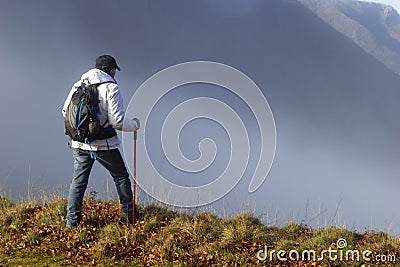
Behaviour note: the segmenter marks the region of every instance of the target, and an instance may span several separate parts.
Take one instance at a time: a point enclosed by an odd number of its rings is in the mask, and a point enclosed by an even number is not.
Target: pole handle
[[[134,131],[134,140],[137,140],[137,131]]]

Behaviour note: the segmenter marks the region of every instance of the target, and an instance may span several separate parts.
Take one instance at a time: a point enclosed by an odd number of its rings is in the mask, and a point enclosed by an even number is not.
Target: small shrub
[[[5,197],[1,196],[0,197],[0,212],[5,211],[3,210],[7,210],[15,206],[15,204],[9,199]]]

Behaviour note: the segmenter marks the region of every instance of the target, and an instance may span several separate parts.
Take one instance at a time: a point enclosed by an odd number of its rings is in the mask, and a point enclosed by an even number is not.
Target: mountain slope
[[[364,50],[376,58],[390,69],[400,74],[400,17],[393,7],[382,4],[356,1],[334,0],[298,0],[325,21],[337,30],[352,40]]]

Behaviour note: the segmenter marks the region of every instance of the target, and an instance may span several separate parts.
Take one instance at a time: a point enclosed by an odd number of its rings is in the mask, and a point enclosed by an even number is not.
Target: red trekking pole
[[[136,147],[137,135],[137,131],[134,131],[134,163],[133,180],[133,198],[132,202],[133,206],[132,217],[132,224],[135,224],[135,216],[136,210],[135,206],[136,190]]]

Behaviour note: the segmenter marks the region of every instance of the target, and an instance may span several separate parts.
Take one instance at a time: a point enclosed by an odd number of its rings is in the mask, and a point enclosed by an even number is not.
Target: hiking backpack
[[[108,120],[102,126],[97,116],[99,100],[97,86],[104,83],[109,83],[104,81],[103,83],[91,84],[82,83],[73,94],[64,119],[64,133],[70,137],[73,140],[84,143],[90,144],[91,141],[101,139],[106,139],[116,135],[115,130],[111,127],[104,128],[104,126]]]

